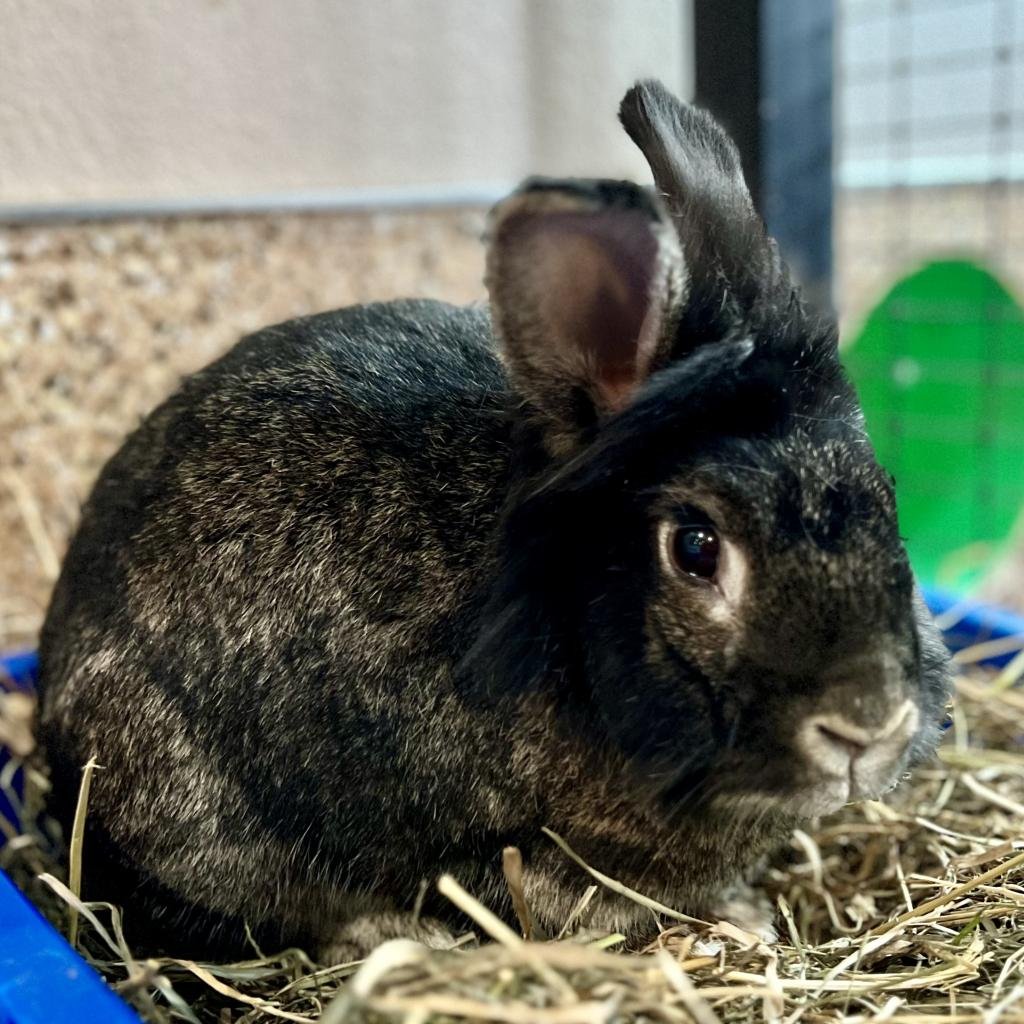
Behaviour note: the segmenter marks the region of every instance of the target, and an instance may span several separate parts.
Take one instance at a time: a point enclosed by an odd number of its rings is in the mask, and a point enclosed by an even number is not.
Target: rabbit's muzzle
[[[798,745],[812,773],[817,774],[819,781],[812,788],[812,796],[837,807],[851,800],[878,796],[895,782],[909,744],[919,725],[919,710],[912,702],[907,700],[876,730],[865,729],[841,714],[811,715],[802,725],[798,738]]]
[[[852,800],[877,797],[892,787],[905,767],[910,745],[921,724],[920,710],[917,703],[906,695],[897,659],[885,654],[877,654],[842,665],[828,674],[828,681],[817,707],[803,718],[796,730],[795,746],[804,763],[807,785],[804,796],[817,813],[825,813]]]

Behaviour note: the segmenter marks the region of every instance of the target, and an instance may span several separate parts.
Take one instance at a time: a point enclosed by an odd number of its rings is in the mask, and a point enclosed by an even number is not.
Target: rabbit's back
[[[357,307],[287,322],[247,337],[221,359],[189,379],[133,433],[100,475],[69,553],[48,626],[50,643],[66,597],[74,596],[76,609],[135,596],[134,610],[159,630],[152,602],[162,579],[174,585],[169,604],[196,604],[215,583],[216,606],[208,609],[214,622],[225,615],[259,614],[262,607],[232,606],[224,588],[240,597],[274,579],[284,595],[302,599],[322,585],[325,598],[347,601],[363,590],[366,614],[390,617],[420,609],[434,577],[476,564],[502,496],[507,459],[504,379],[492,346],[486,311],[419,301]],[[229,635],[238,636],[240,622],[233,620]],[[50,686],[61,682],[49,671]]]
[[[212,601],[204,611],[208,629],[227,645],[259,639],[268,588],[308,621],[310,606],[325,601],[382,625],[443,605],[454,572],[477,568],[503,493],[507,454],[503,372],[492,347],[486,311],[419,301],[357,307],[289,322],[257,332],[190,380],[133,434],[100,475],[68,557],[47,626],[47,650],[61,645],[54,631],[64,611],[100,619],[111,601],[156,632],[174,628],[164,616]],[[49,670],[47,683],[59,687],[61,679]],[[74,597],[74,611],[62,604],[67,596]]]
[[[414,744],[436,772],[429,748],[458,726],[440,711],[450,667],[464,645],[472,592],[482,578],[508,469],[505,383],[485,311],[427,302],[398,302],[314,316],[262,330],[194,377],[137,429],[101,474],[65,562],[42,636],[44,725],[65,803],[72,795],[80,765],[93,753],[108,767],[95,785],[90,817],[102,862],[132,864],[199,905],[260,917],[252,903],[275,895],[228,891],[241,872],[227,862],[244,855],[247,877],[264,873],[272,890],[288,864],[305,862],[321,840],[320,829],[334,829],[346,850],[402,841],[382,829],[380,805],[402,806],[401,827],[413,836],[420,825],[406,798],[411,791],[432,804],[431,787],[411,780],[396,746]],[[314,879],[305,875],[292,886],[308,893]]]

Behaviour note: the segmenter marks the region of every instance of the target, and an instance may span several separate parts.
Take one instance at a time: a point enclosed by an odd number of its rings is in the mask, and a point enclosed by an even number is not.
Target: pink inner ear
[[[541,248],[547,300],[545,313],[555,340],[569,364],[580,366],[600,411],[613,412],[623,408],[646,377],[658,341],[661,324],[661,311],[657,296],[653,295],[659,247],[649,217],[640,211],[611,209],[590,213],[567,212],[547,215],[541,220],[545,243]]]

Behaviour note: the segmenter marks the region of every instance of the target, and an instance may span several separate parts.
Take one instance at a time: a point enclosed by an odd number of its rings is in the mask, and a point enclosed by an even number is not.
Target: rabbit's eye
[[[717,572],[720,549],[720,541],[716,531],[711,525],[680,525],[675,531],[672,541],[672,555],[676,566],[684,574],[706,580],[713,579]]]

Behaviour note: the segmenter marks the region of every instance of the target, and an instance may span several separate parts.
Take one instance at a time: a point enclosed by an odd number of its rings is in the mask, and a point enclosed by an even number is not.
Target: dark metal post
[[[831,305],[832,249],[832,109],[834,0],[695,0],[696,101],[711,110],[727,126],[740,148],[744,169],[754,202],[811,300],[823,306]]]
[[[760,17],[761,0],[694,0],[694,28],[696,55],[696,103],[712,112],[729,131],[739,147],[746,179],[756,206],[760,210],[761,174],[760,78],[761,70],[760,46],[761,42]]]
[[[832,136],[834,4],[829,0],[761,0],[761,212],[812,301],[824,306],[831,305],[833,184]]]

